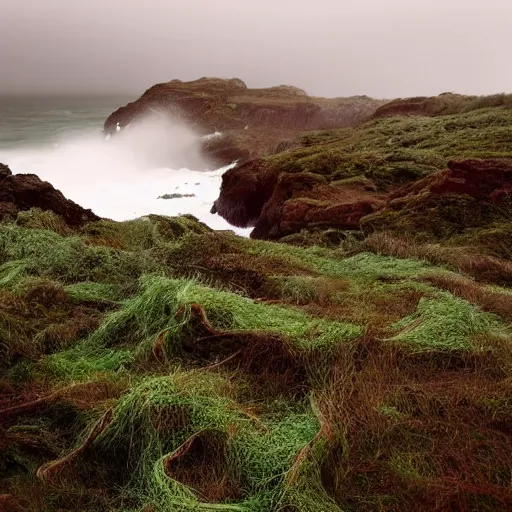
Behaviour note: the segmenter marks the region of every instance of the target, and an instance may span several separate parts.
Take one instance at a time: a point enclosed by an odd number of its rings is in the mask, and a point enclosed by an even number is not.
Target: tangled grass
[[[444,252],[373,235],[348,252],[315,247],[303,248],[237,238],[226,233],[211,233],[189,218],[171,221],[160,217],[122,223],[106,221],[67,233],[38,217],[38,222],[0,225],[0,350],[0,480],[3,491],[0,504],[10,510],[158,511],[323,512],[393,510],[505,510],[512,506],[511,382],[512,352],[508,287],[491,287],[462,274]]]

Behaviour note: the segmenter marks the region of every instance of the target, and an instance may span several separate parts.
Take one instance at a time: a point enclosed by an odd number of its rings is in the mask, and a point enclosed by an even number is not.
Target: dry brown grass
[[[66,470],[74,460],[87,450],[93,443],[95,439],[105,431],[113,420],[113,411],[110,407],[93,426],[86,438],[81,445],[65,456],[57,460],[45,464],[38,469],[36,475],[39,479],[46,483],[50,483],[55,486],[62,484],[66,485]]]
[[[127,383],[122,380],[114,381],[99,380],[75,384],[54,390],[41,390],[36,394],[34,390],[20,390],[11,388],[9,393],[3,394],[1,403],[3,407],[0,411],[0,424],[9,422],[21,415],[33,415],[58,403],[65,403],[79,410],[87,410],[93,408],[100,407],[104,404],[119,397],[126,388]]]
[[[425,260],[437,265],[445,265],[451,267],[464,274],[468,274],[479,281],[508,285],[512,285],[512,262],[495,257],[474,253],[463,247],[447,247],[434,244],[418,244],[409,238],[392,236],[386,233],[375,233],[368,236],[365,240],[365,246],[370,250],[378,254],[382,254],[400,258],[409,258]]]
[[[443,274],[439,275],[433,275],[423,280],[439,288],[447,290],[453,294],[479,306],[485,311],[497,314],[507,321],[512,321],[512,295],[492,291],[469,278],[453,274],[452,275]]]
[[[241,499],[242,491],[241,483],[229,471],[227,440],[226,434],[213,430],[204,430],[195,434],[188,439],[173,453],[164,460],[164,467],[167,475],[192,489],[200,499],[215,503],[227,500]]]
[[[311,314],[336,320],[343,319],[361,325],[370,326],[374,332],[386,330],[389,325],[414,312],[425,293],[419,290],[405,288],[400,290],[395,290],[391,293],[385,293],[369,288],[362,288],[354,290],[349,290],[326,300],[312,301],[303,307]]]
[[[190,325],[192,334],[184,339],[181,346],[181,357],[188,363],[204,368],[212,369],[221,365],[231,370],[241,371],[249,383],[251,396],[259,398],[285,394],[286,396],[301,395],[307,390],[306,361],[306,355],[298,353],[289,341],[279,335],[263,332],[243,332],[219,331],[213,328],[208,320],[204,311],[199,305],[193,304],[192,309],[195,319]]]
[[[511,357],[511,347],[502,346],[499,354],[491,352],[478,355],[467,352],[414,354],[399,346],[380,342],[370,333],[357,343],[342,347],[328,383],[318,394],[318,404],[332,437],[329,454],[324,463],[324,483],[341,506],[361,510],[414,510],[425,511],[508,509],[512,504],[511,476],[512,472],[512,407],[510,401],[512,383],[504,366]],[[503,404],[496,413],[495,403]],[[503,372],[489,371],[501,367]]]

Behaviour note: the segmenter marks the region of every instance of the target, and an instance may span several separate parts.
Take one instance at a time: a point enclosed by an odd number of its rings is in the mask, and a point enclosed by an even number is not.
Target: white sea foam
[[[146,120],[121,131],[108,140],[98,133],[69,138],[63,137],[51,147],[28,149],[0,150],[0,162],[7,164],[14,173],[32,173],[49,182],[62,191],[64,195],[86,208],[90,208],[98,215],[116,220],[126,220],[154,213],[170,216],[191,213],[214,229],[231,229],[239,234],[247,236],[251,230],[234,228],[219,216],[210,213],[210,209],[219,192],[222,175],[230,166],[210,171],[199,157],[197,137],[185,128],[159,118]],[[188,159],[195,163],[195,171],[175,165],[163,166],[166,162],[182,162]],[[160,195],[167,194],[189,194],[194,196],[171,199],[157,199]]]

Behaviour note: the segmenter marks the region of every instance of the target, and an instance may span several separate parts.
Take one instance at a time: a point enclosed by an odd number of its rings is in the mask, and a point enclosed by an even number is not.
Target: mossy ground
[[[454,260],[431,249],[386,239],[355,240],[338,248],[301,247],[239,238],[227,232],[213,232],[190,217],[173,219],[155,216],[123,223],[102,221],[72,232],[50,216],[33,210],[14,222],[0,225],[0,487],[0,509],[32,511],[241,511],[506,510],[512,506],[512,402],[511,290],[461,275]]]
[[[354,129],[349,128],[322,132],[315,132],[302,136],[303,148],[281,153],[267,158],[283,171],[297,173],[306,172],[327,177],[333,182],[342,185],[349,179],[368,180],[380,190],[387,190],[391,187],[410,182],[445,168],[449,159],[480,158],[512,158],[510,143],[512,132],[512,109],[506,106],[497,108],[485,108],[461,114],[435,117],[396,117],[372,120]]]
[[[384,200],[400,188],[446,169],[449,160],[462,160],[470,158],[512,161],[512,112],[509,95],[471,99],[450,95],[434,98],[437,102],[431,116],[394,117],[374,119],[354,128],[309,133],[302,136],[300,142],[302,147],[267,157],[265,165],[287,175],[287,181],[300,183],[299,177],[308,176],[311,190],[295,193],[282,204],[272,206],[274,210],[285,209],[288,217],[282,221],[281,241],[301,246],[320,245],[333,247],[354,242],[361,234],[358,230],[345,232],[335,229],[338,219],[334,213],[332,220],[322,215],[317,216],[322,222],[301,223],[300,213],[290,221],[291,210],[302,211],[300,202],[315,206],[309,210],[321,212],[342,203],[365,201],[372,197],[377,202]],[[421,193],[401,197],[384,207],[378,206],[376,212],[365,216],[358,222],[365,235],[386,232],[395,236],[412,238],[419,244],[438,243],[445,247],[454,247],[475,254],[510,260],[510,223],[512,209],[509,192],[505,192],[500,200],[485,200],[461,193],[430,193],[426,190]],[[313,178],[324,185],[315,187]],[[507,191],[511,184],[503,183]],[[292,232],[296,223],[298,232]],[[278,217],[271,219],[277,223]]]

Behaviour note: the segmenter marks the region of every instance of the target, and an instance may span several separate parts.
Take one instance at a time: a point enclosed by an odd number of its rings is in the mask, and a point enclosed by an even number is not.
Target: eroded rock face
[[[496,222],[510,222],[512,209],[512,161],[468,159],[448,162],[448,169],[422,179],[400,188],[389,194],[386,206],[378,212],[365,218],[362,225],[365,232],[380,231],[389,231],[397,233],[413,235],[421,234],[439,239],[447,238],[462,233],[469,228],[480,228],[492,225]]]
[[[461,233],[468,228],[479,228],[510,220],[512,209],[512,161],[472,160],[450,161],[447,169],[385,194],[360,183],[330,183],[328,177],[316,174],[284,172],[267,160],[255,160],[234,168],[224,175],[219,198],[215,202],[212,213],[218,213],[235,226],[254,227],[251,237],[276,240],[299,232],[304,229],[322,230],[331,229],[345,230],[384,231],[445,239]]]
[[[71,200],[65,198],[63,194],[49,183],[41,180],[38,176],[31,174],[21,174],[13,175],[10,169],[5,164],[0,164],[0,219],[9,216],[15,216],[19,211],[28,210],[32,208],[39,208],[43,210],[50,210],[61,216],[69,226],[76,227],[91,221],[96,221],[101,219],[90,210],[82,208]]]
[[[378,108],[373,115],[374,118],[380,118],[402,116],[427,115],[426,103],[428,99],[427,97],[420,97],[401,100],[394,100]]]
[[[173,81],[151,87],[137,100],[119,109],[109,116],[104,125],[105,133],[112,134],[152,112],[163,113],[189,126],[200,136],[219,132],[223,135],[215,140],[204,141],[203,152],[219,166],[238,160],[243,161],[275,152],[281,141],[293,140],[300,131],[352,126],[369,118],[376,108],[385,102],[364,96],[330,99],[310,97],[302,90],[289,86],[281,86],[262,89],[250,89],[239,79],[204,78],[191,82]]]
[[[305,229],[326,230],[324,229],[358,230],[360,226],[360,221],[363,217],[376,211],[382,202],[378,195],[362,190],[356,186],[335,186],[328,183],[323,176],[312,174],[303,174],[283,173],[278,179],[272,195],[265,204],[253,231],[250,237],[266,239],[279,239]]]
[[[397,98],[378,107],[371,118],[381,118],[401,116],[435,116],[459,113],[480,108],[485,108],[485,106],[499,106],[500,99],[498,95],[487,97],[482,97],[481,107],[478,104],[478,97],[453,93],[443,93],[437,96],[429,97]]]
[[[453,160],[448,162],[448,169],[422,179],[399,189],[389,195],[390,202],[396,199],[410,197],[428,193],[439,195],[453,194],[470,196],[475,199],[495,201],[507,193],[512,188],[512,161],[468,159],[466,160]]]
[[[374,212],[383,203],[380,195],[361,189],[358,185],[336,186],[329,184],[326,178],[320,175],[308,173],[280,173],[277,167],[264,160],[255,160],[229,170],[224,176],[219,197],[213,205],[212,213],[217,213],[234,225],[241,227],[254,227],[250,237],[265,239],[278,239],[311,227],[322,229],[332,228],[349,230],[358,229],[361,218]]]
[[[245,228],[255,226],[261,214],[263,207],[273,193],[276,183],[278,172],[262,160],[254,160],[234,168],[224,173],[219,197],[214,203],[211,211],[223,217],[232,225]]]

